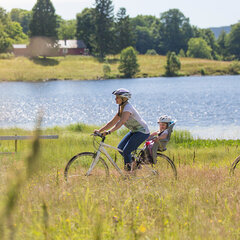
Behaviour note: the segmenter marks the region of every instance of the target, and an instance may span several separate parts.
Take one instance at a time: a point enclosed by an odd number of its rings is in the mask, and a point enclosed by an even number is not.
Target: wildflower
[[[139,227],[139,231],[142,233],[144,233],[146,231],[146,227],[142,225]]]

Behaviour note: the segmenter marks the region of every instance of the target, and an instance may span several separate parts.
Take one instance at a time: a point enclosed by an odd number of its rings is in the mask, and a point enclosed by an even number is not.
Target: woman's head
[[[123,97],[120,95],[116,95],[115,99],[117,104],[121,105],[122,104],[126,102],[127,100],[128,102],[128,98],[124,97]]]
[[[132,98],[131,97],[131,94],[129,90],[122,88],[116,90],[111,94],[113,94],[117,97],[115,99],[117,104],[119,105],[118,115],[121,116],[124,108],[128,101],[128,99]]]
[[[112,95],[113,93],[116,97],[116,102],[117,100],[117,98],[122,100],[122,102],[126,102],[127,100],[131,98],[131,94],[129,90],[122,88],[120,88],[118,89],[114,91],[113,91]]]

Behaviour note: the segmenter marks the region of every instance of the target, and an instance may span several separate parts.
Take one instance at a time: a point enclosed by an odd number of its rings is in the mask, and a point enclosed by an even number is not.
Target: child
[[[146,153],[148,158],[148,161],[151,163],[156,163],[156,156],[155,152],[157,152],[157,148],[160,146],[157,144],[153,144],[159,142],[159,140],[167,140],[168,134],[169,134],[168,129],[167,129],[172,122],[172,120],[170,116],[164,115],[160,117],[159,118],[158,122],[159,126],[159,131],[154,132],[150,135],[145,144]],[[154,147],[155,146],[157,147]]]

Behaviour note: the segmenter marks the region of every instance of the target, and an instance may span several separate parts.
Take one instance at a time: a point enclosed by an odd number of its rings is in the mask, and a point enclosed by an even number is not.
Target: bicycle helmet
[[[131,98],[131,94],[129,90],[122,88],[120,88],[112,92],[112,94],[121,96],[122,97],[126,97],[124,98],[130,99]]]
[[[160,116],[158,120],[158,123],[162,122],[163,123],[168,123],[168,124],[172,122],[172,120],[171,116],[165,115],[161,116]]]

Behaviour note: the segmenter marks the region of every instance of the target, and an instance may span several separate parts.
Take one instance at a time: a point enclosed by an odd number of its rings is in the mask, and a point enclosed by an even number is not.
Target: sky
[[[240,21],[240,0],[164,0],[166,1],[158,0],[112,0],[114,7],[115,13],[122,7],[126,8],[128,14],[132,17],[139,15],[152,15],[160,18],[160,14],[173,8],[177,8],[190,20],[190,24],[202,28],[228,26],[236,23]],[[51,0],[54,6],[57,14],[61,16],[64,19],[75,19],[77,13],[80,13],[85,7],[94,7],[95,0]],[[29,10],[31,10],[37,1],[38,0],[0,0],[0,6],[9,11],[13,8],[19,8]]]

